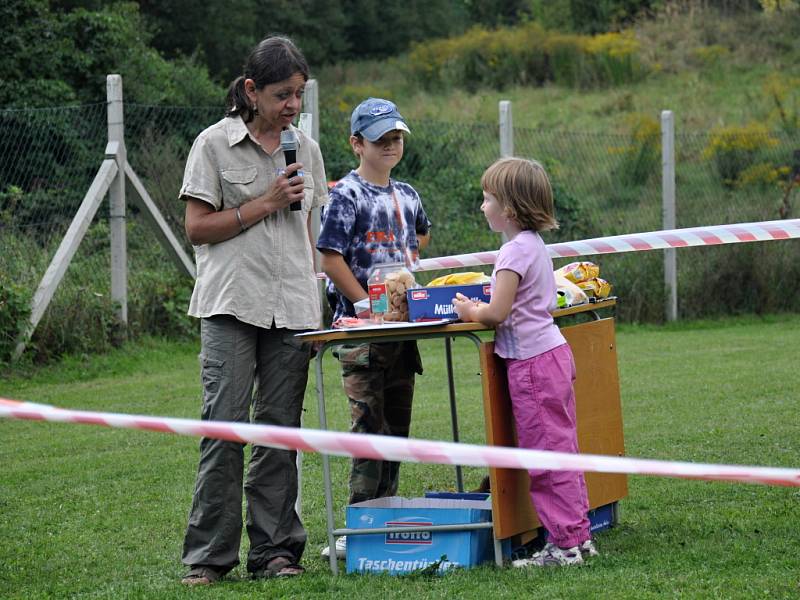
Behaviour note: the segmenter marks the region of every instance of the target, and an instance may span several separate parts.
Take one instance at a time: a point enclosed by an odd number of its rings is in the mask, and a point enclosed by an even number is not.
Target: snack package
[[[588,301],[588,296],[580,287],[567,279],[557,271],[554,273],[557,289],[557,307],[562,308],[587,303]]]
[[[412,274],[407,269],[403,268],[402,269],[386,274],[385,279],[388,304],[388,309],[384,316],[385,321],[408,321],[409,317],[406,290],[417,286],[415,280]]]
[[[454,273],[438,277],[431,281],[428,285],[428,287],[434,287],[450,285],[462,285],[486,283],[490,282],[491,278],[487,275],[481,272],[464,272],[460,273]]]
[[[605,298],[609,296],[612,288],[611,284],[602,278],[597,277],[581,282],[577,284],[588,296],[598,298]]]
[[[573,283],[578,283],[598,277],[600,271],[598,266],[591,262],[574,262],[561,267],[554,272],[561,275]]]

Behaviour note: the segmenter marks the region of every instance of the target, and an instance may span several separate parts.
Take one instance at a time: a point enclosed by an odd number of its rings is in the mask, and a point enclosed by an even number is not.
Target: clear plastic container
[[[406,290],[417,286],[412,274],[406,267],[404,263],[385,263],[373,267],[368,278],[368,290],[370,302],[371,320],[377,324],[382,324],[386,321],[394,322],[401,321],[408,321],[408,307]]]

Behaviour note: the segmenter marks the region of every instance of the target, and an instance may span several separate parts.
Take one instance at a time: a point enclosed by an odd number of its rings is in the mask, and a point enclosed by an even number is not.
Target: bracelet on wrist
[[[241,215],[240,211],[240,207],[235,208],[235,214],[238,222],[240,226],[241,232],[245,232],[247,228],[244,224]]]

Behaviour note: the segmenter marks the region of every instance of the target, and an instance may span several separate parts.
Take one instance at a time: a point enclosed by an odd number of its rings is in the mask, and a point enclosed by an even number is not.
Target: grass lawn
[[[303,514],[309,533],[303,578],[250,582],[242,565],[223,583],[208,589],[185,589],[179,584],[181,547],[198,457],[198,439],[180,436],[85,426],[0,420],[0,598],[278,598],[311,597],[510,598],[540,596],[544,598],[800,597],[800,489],[634,476],[629,479],[630,496],[621,503],[621,525],[597,535],[601,556],[582,568],[541,571],[499,569],[489,566],[434,577],[332,576],[318,554],[326,539],[320,457],[305,454],[303,470]],[[795,342],[800,332],[800,315],[782,315],[652,327],[621,327],[617,336],[627,454],[631,456],[693,461],[800,467],[797,391],[800,385]],[[201,409],[196,344],[148,340],[102,356],[68,360],[46,369],[7,375],[0,382],[0,396],[80,409],[197,418]],[[449,427],[442,341],[421,344],[427,373],[419,379],[412,434],[416,438],[449,439]],[[470,342],[457,341],[454,346],[462,441],[481,443],[483,431],[477,356]],[[403,468],[401,495],[411,496],[455,487],[452,467],[407,464]],[[326,382],[330,428],[346,430],[348,415],[339,387],[338,367],[327,357]],[[346,489],[347,460],[333,458],[334,490],[341,526]],[[305,422],[310,428],[317,424],[313,371],[307,392]],[[479,469],[467,469],[465,486],[474,488],[484,473]]]

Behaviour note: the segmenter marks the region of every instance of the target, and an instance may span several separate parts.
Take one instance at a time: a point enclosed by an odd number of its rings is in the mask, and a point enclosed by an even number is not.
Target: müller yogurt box
[[[347,535],[346,567],[347,573],[375,573],[402,574],[429,568],[438,562],[437,571],[441,573],[450,569],[472,567],[493,558],[491,528],[455,531],[424,531]],[[424,498],[385,497],[353,504],[346,508],[346,528],[359,529],[421,527],[433,525],[467,524],[491,521],[491,501]]]
[[[409,310],[409,321],[426,321],[453,318],[457,318],[452,301],[458,291],[472,300],[479,300],[489,303],[491,295],[491,285],[487,283],[476,284],[423,287],[410,289],[406,291]]]

